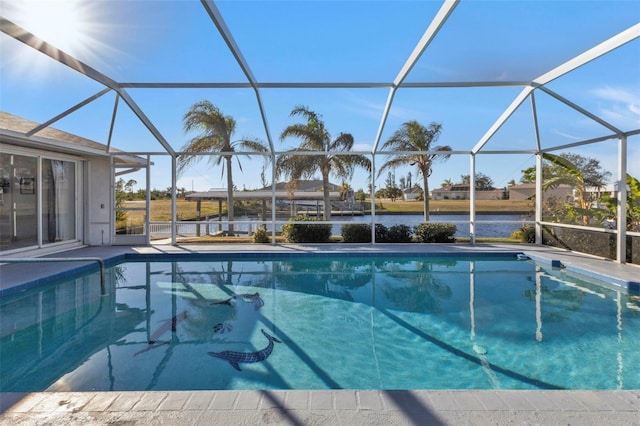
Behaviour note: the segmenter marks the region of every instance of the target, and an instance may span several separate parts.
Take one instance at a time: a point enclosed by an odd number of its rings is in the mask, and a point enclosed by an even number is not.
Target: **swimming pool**
[[[150,260],[120,263],[107,270],[108,294],[100,297],[99,276],[92,274],[1,298],[0,308],[0,391],[41,391],[255,389],[640,389],[638,341],[640,337],[640,302],[636,296],[570,276],[567,272],[511,256],[443,257],[380,255],[361,257],[306,256],[268,259],[220,258],[163,262]]]

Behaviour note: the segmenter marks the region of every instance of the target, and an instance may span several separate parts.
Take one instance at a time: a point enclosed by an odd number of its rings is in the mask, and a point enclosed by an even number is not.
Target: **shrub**
[[[344,243],[367,243],[371,242],[371,227],[369,224],[359,223],[357,224],[347,224],[342,226],[341,233]]]
[[[388,233],[387,227],[381,224],[376,224],[375,227],[375,241],[381,243],[388,242],[387,239],[387,231]]]
[[[455,242],[454,236],[457,230],[456,225],[443,223],[425,223],[416,227],[415,232],[416,241],[424,243],[444,243]]]
[[[390,228],[388,228],[382,224],[375,224],[375,241],[381,243],[411,242],[412,236],[412,231],[410,227],[406,225],[395,225]],[[341,234],[345,243],[371,243],[371,225],[364,223],[357,224],[347,224],[342,226]]]
[[[282,235],[286,238],[288,242],[299,243],[321,243],[329,241],[331,234],[331,224],[325,224],[303,223],[299,224],[288,223],[282,226]],[[289,219],[290,221],[309,222],[313,222],[317,220],[315,219],[304,216],[296,216]]]
[[[386,242],[393,243],[400,243],[411,242],[413,233],[411,227],[403,224],[398,225],[394,225],[389,228],[386,234]]]
[[[524,243],[535,243],[535,227],[526,225],[511,233],[510,238],[519,240]]]
[[[265,226],[260,226],[262,227],[257,228],[255,232],[253,234],[253,242],[256,243],[266,243],[270,242],[270,236]]]

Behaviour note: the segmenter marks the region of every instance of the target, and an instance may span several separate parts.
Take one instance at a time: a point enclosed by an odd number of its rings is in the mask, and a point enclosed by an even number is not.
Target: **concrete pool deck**
[[[277,391],[259,391],[37,392],[24,394],[0,393],[0,425],[69,425],[200,424],[240,425],[271,424],[314,425],[391,425],[420,424],[428,425],[545,424],[608,425],[640,425],[640,390],[600,391],[568,391],[546,390],[524,391],[498,390],[456,390],[376,391],[369,390]],[[97,257],[108,260],[130,253],[150,255],[201,253],[337,253],[348,255],[377,252],[400,251],[410,254],[514,253],[522,252],[543,263],[560,265],[567,271],[603,279],[613,286],[625,285],[636,293],[640,279],[640,268],[547,247],[530,245],[488,244],[468,245],[460,244],[396,244],[356,245],[340,244],[318,245],[213,245],[159,245],[144,247],[88,247],[55,254],[48,257]],[[75,262],[38,264],[37,268],[19,264],[0,265],[0,291],[13,290],[30,282],[65,273],[84,264]]]

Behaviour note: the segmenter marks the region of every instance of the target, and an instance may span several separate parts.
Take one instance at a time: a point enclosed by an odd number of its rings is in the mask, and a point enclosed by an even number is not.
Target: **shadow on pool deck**
[[[385,425],[404,424],[421,425],[552,424],[605,425],[638,425],[640,417],[640,391],[427,391],[377,391],[339,390],[335,391],[250,391],[146,392],[59,392],[12,395],[2,394],[2,401],[14,401],[0,416],[0,424],[50,425],[54,424],[77,425],[149,424],[230,425],[267,424],[290,425]]]

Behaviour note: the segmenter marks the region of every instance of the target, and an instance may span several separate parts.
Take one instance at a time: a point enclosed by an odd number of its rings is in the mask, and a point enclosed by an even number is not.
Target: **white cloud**
[[[578,141],[580,141],[584,140],[584,137],[581,137],[562,132],[556,129],[551,129],[552,133],[553,133],[566,138]]]
[[[384,109],[387,99],[387,92],[385,92],[384,97],[380,97],[380,102],[375,102],[353,94],[347,100],[347,101],[343,107],[344,110],[357,113],[358,115],[378,121],[381,120]],[[389,111],[389,117],[400,119],[404,121],[425,115],[424,111],[419,109],[402,107],[398,105],[399,101],[395,99]]]
[[[592,94],[601,99],[630,104],[638,103],[640,99],[639,95],[636,94],[621,88],[616,88],[608,86],[598,88],[591,91]]]
[[[372,144],[368,143],[355,143],[352,149],[352,151],[366,151],[370,152],[372,149]]]
[[[609,121],[613,124],[626,130],[640,126],[640,91],[633,91],[618,87],[603,86],[605,87],[594,89],[589,92],[597,98],[599,110],[598,113],[604,120]]]
[[[345,104],[344,109],[348,111],[355,112],[364,117],[373,119],[378,120],[380,119],[384,108],[384,103],[380,103],[374,102],[355,96],[354,96],[349,100],[356,105]]]

